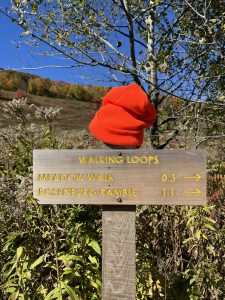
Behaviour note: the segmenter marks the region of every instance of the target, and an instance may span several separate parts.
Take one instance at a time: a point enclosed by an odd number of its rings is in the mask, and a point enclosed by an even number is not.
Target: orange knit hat
[[[105,96],[103,100],[102,106],[90,123],[89,128],[93,135],[104,142],[109,144],[123,146],[135,146],[139,147],[143,141],[143,128],[148,128],[153,124],[156,118],[156,111],[154,107],[150,102],[146,94],[139,85],[135,83],[127,86],[115,87],[110,90]]]

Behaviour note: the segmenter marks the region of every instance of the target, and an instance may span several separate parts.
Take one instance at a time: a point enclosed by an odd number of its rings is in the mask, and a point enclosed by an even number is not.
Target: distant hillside
[[[103,96],[110,88],[94,86],[73,84],[61,81],[52,80],[35,75],[27,73],[23,73],[12,71],[6,71],[2,70],[4,71],[0,71],[0,88],[9,91],[13,91],[15,92],[19,89],[24,91],[29,94],[48,97],[68,99],[74,99],[79,101],[94,102],[99,102]]]
[[[97,104],[92,102],[78,101],[60,98],[56,98],[46,97],[41,96],[29,95],[28,99],[28,103],[32,104],[32,103],[38,106],[49,107],[61,107],[62,109],[59,116],[53,123],[55,128],[58,133],[67,132],[71,132],[73,135],[77,130],[86,129],[97,108]],[[3,107],[6,100],[0,98],[0,130],[9,126],[13,124],[13,120],[8,119],[4,118]],[[16,92],[5,91],[1,91],[7,99],[12,99],[15,93]]]

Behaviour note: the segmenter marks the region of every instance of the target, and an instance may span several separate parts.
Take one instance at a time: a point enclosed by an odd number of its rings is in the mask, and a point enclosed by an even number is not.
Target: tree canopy
[[[224,4],[222,0],[211,1],[207,0],[203,1],[179,0],[167,1],[151,0],[139,1],[127,0],[87,1],[69,0],[45,1],[41,0],[23,1],[13,0],[10,9],[4,12],[8,15],[24,29],[23,35],[36,47],[43,42],[49,46],[49,51],[43,54],[63,56],[68,59],[74,68],[87,66],[98,67],[109,82],[127,83],[131,81],[150,87],[154,86],[163,93],[171,93],[186,99],[210,100],[221,99],[224,80],[224,32],[225,28],[224,19]]]

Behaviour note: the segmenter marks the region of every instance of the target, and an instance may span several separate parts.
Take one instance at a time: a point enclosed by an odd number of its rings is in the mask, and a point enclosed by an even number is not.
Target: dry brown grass
[[[62,109],[60,115],[53,123],[58,136],[58,134],[74,135],[77,131],[88,128],[88,125],[96,110],[96,104],[87,102],[58,98],[54,98],[44,97],[40,96],[28,95],[28,103],[32,104],[32,103],[38,106],[49,107],[61,107]],[[5,129],[9,126],[13,124],[13,120],[5,119],[3,113],[3,103],[11,100],[6,100],[6,98],[11,99],[15,96],[15,92],[5,91],[1,91],[4,98],[0,98],[0,129]]]

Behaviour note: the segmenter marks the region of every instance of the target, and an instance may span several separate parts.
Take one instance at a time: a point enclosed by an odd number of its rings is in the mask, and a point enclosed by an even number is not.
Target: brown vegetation
[[[25,98],[27,96],[25,91],[21,89],[18,89],[15,94],[15,99],[18,99],[16,100],[23,98]]]
[[[71,101],[67,99],[59,98],[55,98],[40,96],[29,95],[27,102],[29,105],[42,106],[47,109],[51,107],[55,108],[60,107],[63,109],[58,117],[54,119],[54,125],[57,135],[63,137],[69,137],[74,140],[77,131],[87,128],[88,124],[93,116],[96,110],[96,103],[93,103],[81,101]],[[15,97],[15,93],[13,92],[3,90],[0,96],[0,128],[7,129],[11,125],[12,121],[4,117],[3,109],[4,103],[6,103],[10,100]],[[35,121],[30,118],[29,123],[33,123]],[[39,123],[40,125],[43,123],[40,119]]]

